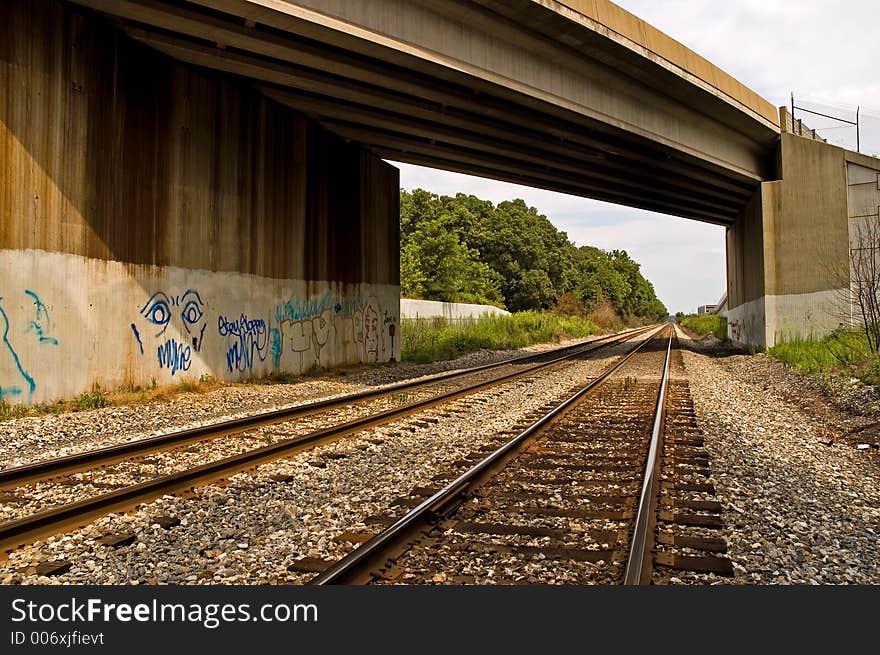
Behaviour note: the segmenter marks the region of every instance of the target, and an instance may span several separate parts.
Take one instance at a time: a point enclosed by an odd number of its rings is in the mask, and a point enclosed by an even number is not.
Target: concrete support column
[[[315,122],[267,98],[245,81],[186,66],[128,39],[107,22],[58,2],[0,2],[0,23],[10,27],[0,43],[0,107],[0,401],[30,404],[72,396],[98,385],[105,389],[163,384],[204,376],[233,380],[361,362],[399,360],[399,171],[358,145],[331,134]]]
[[[730,337],[737,342],[769,348],[781,340],[823,335],[847,320],[846,291],[849,287],[849,242],[847,190],[847,150],[789,133],[782,133],[779,152],[779,180],[762,183],[727,235],[728,291],[729,302],[728,321]]]

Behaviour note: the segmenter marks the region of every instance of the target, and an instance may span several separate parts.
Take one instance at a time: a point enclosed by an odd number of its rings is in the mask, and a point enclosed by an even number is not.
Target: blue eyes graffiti
[[[175,304],[183,307],[181,314],[183,325],[186,330],[191,335],[191,340],[192,346],[196,351],[200,351],[207,322],[203,322],[204,314],[202,308],[204,304],[198,292],[194,289],[190,289],[180,296]]]
[[[207,323],[204,314],[204,303],[198,291],[189,289],[180,295],[171,295],[161,291],[154,293],[139,311],[147,323],[159,328],[155,335],[156,338],[163,337],[169,325],[174,322],[175,316],[179,316],[178,324],[190,335],[185,342],[178,342],[176,336],[169,339],[178,347],[178,351],[186,355],[185,359],[188,363],[191,349],[200,351]],[[141,353],[144,354],[144,344],[136,324],[132,322],[131,329]],[[160,367],[165,366],[162,361],[161,349],[169,346],[167,342],[160,345]],[[185,370],[189,367],[181,365],[179,370]],[[171,366],[173,375],[175,369]]]
[[[140,311],[149,322],[161,328],[155,335],[160,337],[165,331],[171,319],[171,304],[169,299],[163,292],[157,292],[150,298]]]
[[[194,325],[202,320],[203,313],[196,301],[191,300],[188,301],[181,314],[185,326],[189,331],[189,326]]]

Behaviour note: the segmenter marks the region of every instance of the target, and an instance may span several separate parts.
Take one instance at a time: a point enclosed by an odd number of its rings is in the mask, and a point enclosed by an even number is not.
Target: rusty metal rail
[[[498,378],[499,381],[528,373],[600,348],[633,338],[657,327],[649,326],[595,339],[587,342],[530,355],[521,356],[490,364],[440,374],[427,379],[399,383],[378,389],[321,400],[297,406],[242,417],[114,445],[7,469],[0,471],[0,489],[8,488],[116,463],[135,456],[186,445],[200,441],[219,438],[331,410],[360,401],[388,396],[398,392],[427,386],[511,365],[552,358],[531,368]],[[475,385],[464,390],[477,390],[484,385]]]
[[[388,558],[388,553],[399,547],[425,526],[438,517],[447,513],[449,508],[462,498],[495,470],[503,466],[525,444],[603,383],[651,340],[649,337],[584,387],[480,461],[398,519],[387,528],[374,536],[311,580],[310,585],[351,584],[369,579],[371,569],[382,566]],[[670,336],[664,373],[664,381],[667,375],[672,338]]]
[[[444,394],[319,430],[182,471],[163,476],[144,482],[0,524],[0,556],[19,545],[84,524],[88,521],[111,512],[127,509],[165,494],[183,491],[253,468],[259,465],[339,438],[473,393],[511,379],[524,376],[587,353],[627,340],[651,330],[660,331],[653,326],[578,345],[580,348],[566,348],[566,354],[520,371],[510,373]],[[259,416],[251,422],[247,419],[223,423],[213,427],[230,434],[229,424],[245,425],[234,432],[256,427],[269,419]],[[478,367],[469,371],[481,370],[487,367]],[[636,350],[649,342],[649,337]],[[275,418],[271,423],[286,419]],[[342,399],[334,399],[337,404]]]
[[[659,489],[660,465],[660,456],[663,451],[663,441],[665,430],[666,403],[673,336],[669,338],[654,418],[643,483],[639,499],[634,531],[630,544],[630,549],[624,576],[624,585],[650,584],[652,571],[653,551]]]

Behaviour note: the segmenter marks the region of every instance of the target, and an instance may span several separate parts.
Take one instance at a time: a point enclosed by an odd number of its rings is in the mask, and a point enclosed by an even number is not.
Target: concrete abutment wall
[[[273,370],[301,372],[314,367],[399,358],[399,235],[399,171],[354,144],[336,138],[316,124],[254,91],[247,83],[182,65],[129,40],[101,17],[49,0],[0,2],[0,20],[10,38],[0,39],[0,398],[10,402],[42,402],[75,395],[99,384],[102,388],[172,382],[205,374],[229,380],[268,374]]]
[[[770,347],[783,340],[823,336],[841,325],[853,324],[859,317],[854,316],[850,295],[851,276],[849,256],[851,247],[860,247],[854,224],[863,216],[876,215],[880,204],[880,160],[797,135],[782,133],[780,143],[778,180],[762,183],[727,235],[728,293],[728,335],[735,341],[761,347]]]

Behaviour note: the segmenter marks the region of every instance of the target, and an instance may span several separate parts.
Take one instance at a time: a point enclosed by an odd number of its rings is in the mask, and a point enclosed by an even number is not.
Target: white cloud
[[[792,91],[838,103],[868,106],[880,110],[880,87],[876,62],[880,59],[880,45],[873,28],[880,19],[880,4],[875,0],[799,0],[731,0],[727,2],[704,0],[618,0],[617,4],[647,21],[702,55],[778,106],[789,102],[789,95]]]

